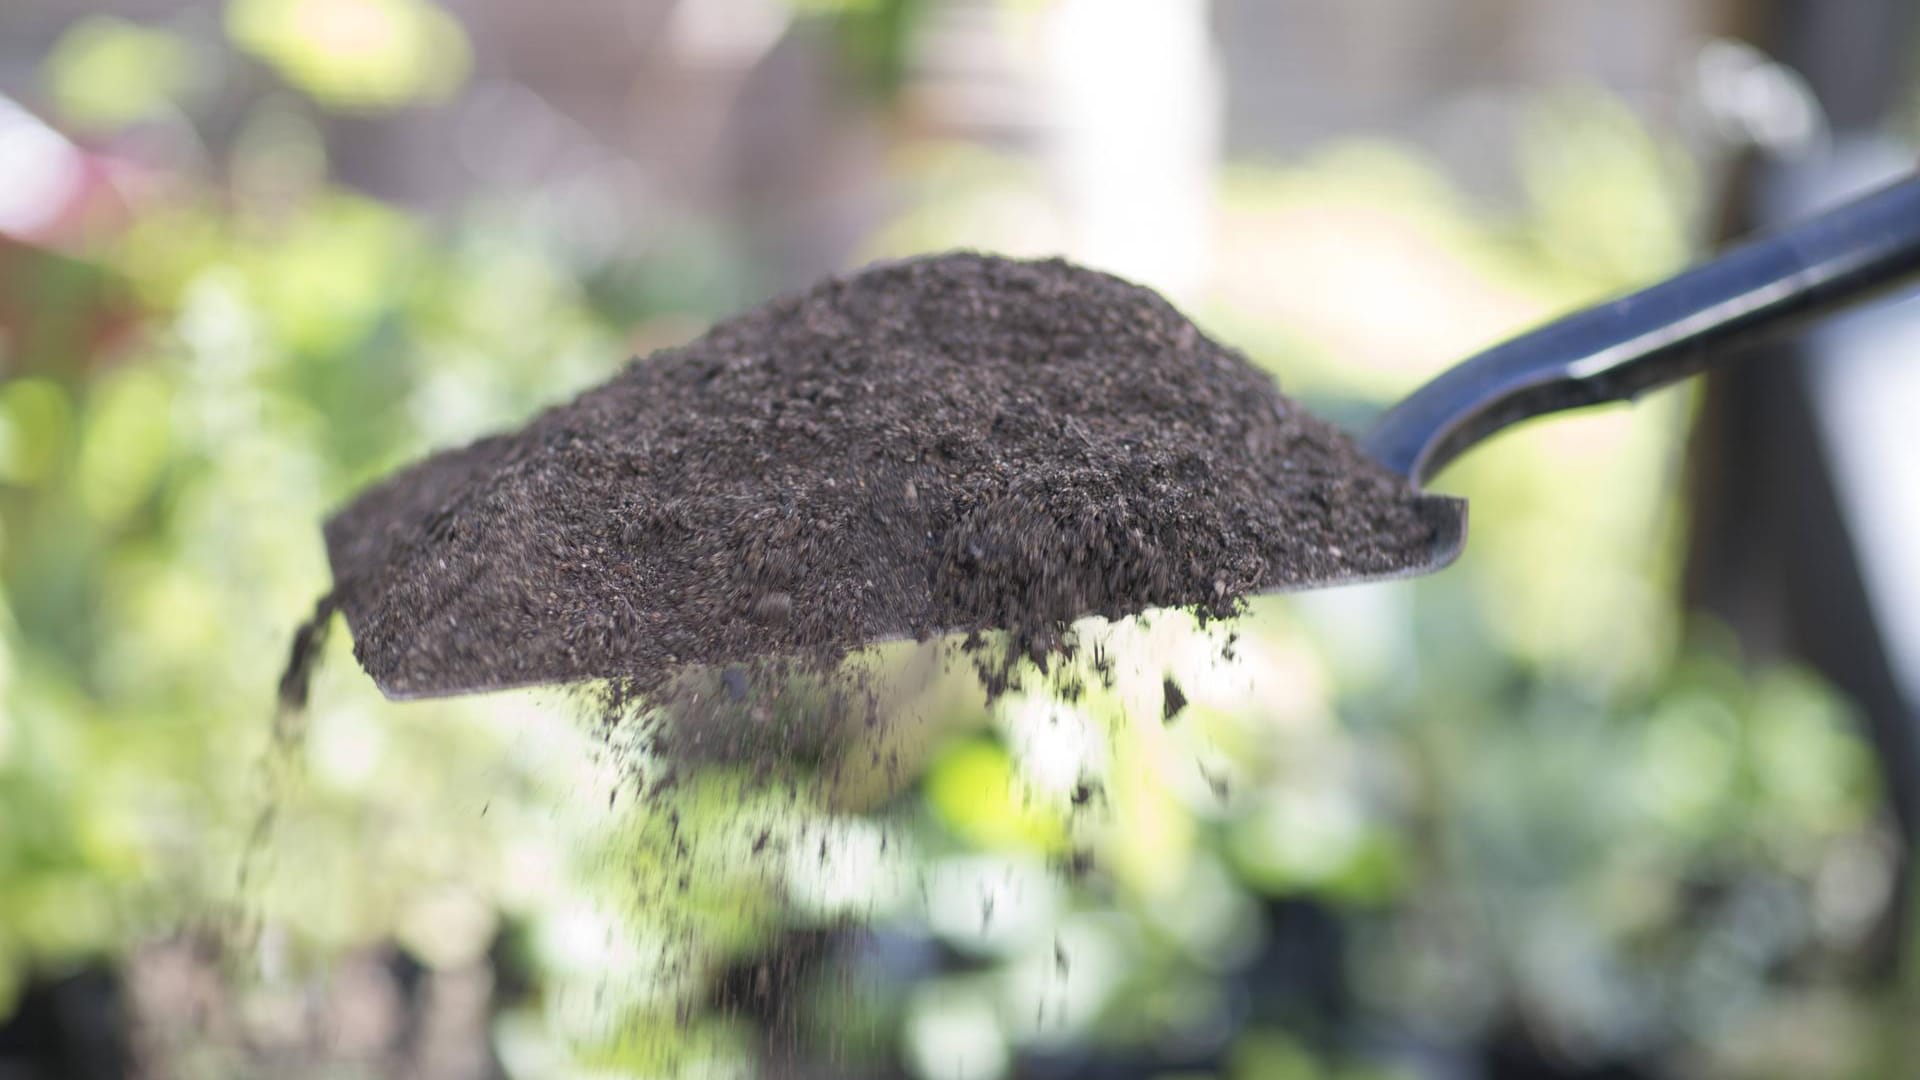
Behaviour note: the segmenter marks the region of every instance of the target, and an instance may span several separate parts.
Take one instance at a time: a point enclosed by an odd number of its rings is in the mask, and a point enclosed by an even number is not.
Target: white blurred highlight
[[[84,183],[84,167],[80,152],[57,132],[6,98],[0,95],[0,233],[29,239],[57,225]]]
[[[1068,214],[1074,258],[1154,287],[1176,299],[1191,299],[1203,284],[1210,262],[1209,226],[1216,163],[1220,154],[1224,92],[1216,53],[1209,34],[1209,0],[1061,0],[1047,12],[1043,93],[1054,105],[1055,130],[1050,162]]]

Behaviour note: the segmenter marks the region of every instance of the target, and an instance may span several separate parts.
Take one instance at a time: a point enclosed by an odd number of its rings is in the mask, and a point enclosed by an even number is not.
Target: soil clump
[[[520,430],[434,455],[369,490],[325,524],[337,605],[347,616],[359,661],[389,695],[421,696],[533,684],[614,680],[643,697],[683,673],[782,657],[823,671],[871,640],[1008,630],[1014,654],[1045,662],[1074,618],[1181,606],[1208,617],[1233,615],[1249,594],[1343,576],[1385,576],[1421,565],[1433,536],[1407,483],[1371,461],[1345,434],[1297,406],[1238,352],[1215,343],[1154,292],[1059,260],[1028,262],[960,252],[887,264],[820,284],[719,324],[695,342],[633,362],[607,383],[540,415]]]

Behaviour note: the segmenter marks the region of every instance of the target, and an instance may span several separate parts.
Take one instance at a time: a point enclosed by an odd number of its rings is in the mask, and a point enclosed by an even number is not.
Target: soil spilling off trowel
[[[507,434],[430,457],[364,494],[325,526],[339,607],[347,616],[361,664],[397,697],[612,678],[644,695],[682,670],[785,657],[828,666],[865,642],[995,628],[1011,631],[1021,651],[1042,656],[1079,615],[1121,616],[1167,606],[1229,616],[1250,593],[1334,577],[1387,575],[1422,564],[1434,534],[1408,484],[1370,461],[1343,433],[1299,409],[1239,353],[1214,343],[1154,292],[1069,264],[953,254],[885,265],[819,285],[718,325],[694,343],[634,362],[609,382]]]

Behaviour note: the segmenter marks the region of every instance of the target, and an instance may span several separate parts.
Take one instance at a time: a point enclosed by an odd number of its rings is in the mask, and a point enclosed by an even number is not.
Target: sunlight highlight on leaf
[[[196,83],[195,58],[191,46],[177,35],[110,16],[95,16],[77,22],[63,34],[45,60],[43,77],[60,116],[69,123],[86,129],[112,129],[145,119],[174,106]]]
[[[227,11],[227,31],[237,45],[273,66],[288,80],[322,104],[343,109],[378,109],[444,101],[464,83],[471,65],[471,48],[459,23],[428,0],[233,0]]]

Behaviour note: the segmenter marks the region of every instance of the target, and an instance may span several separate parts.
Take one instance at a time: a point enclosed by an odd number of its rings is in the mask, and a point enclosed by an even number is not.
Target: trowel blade
[[[1400,580],[1424,576],[1444,569],[1456,561],[1464,548],[1468,524],[1468,505],[1466,500],[1447,496],[1421,494],[1416,504],[1417,515],[1433,529],[1431,540],[1419,559],[1391,570],[1375,573],[1336,574],[1285,583],[1263,591],[1272,594],[1305,592],[1350,585]]]

